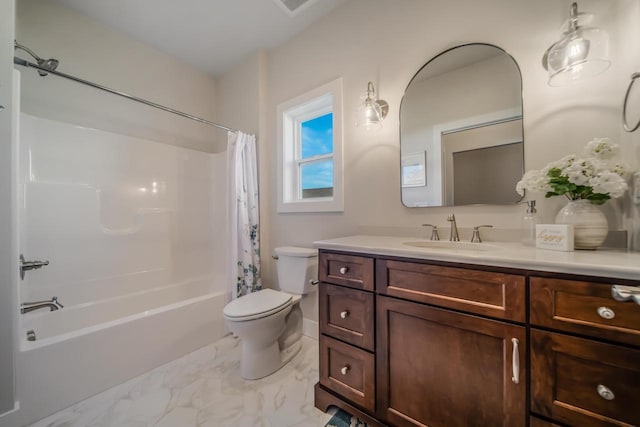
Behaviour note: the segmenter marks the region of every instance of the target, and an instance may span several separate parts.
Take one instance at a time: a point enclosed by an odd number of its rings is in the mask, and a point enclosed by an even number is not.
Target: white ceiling
[[[313,0],[298,10],[293,18],[273,0],[66,0],[56,0],[104,24],[169,54],[203,71],[215,76],[220,74],[258,49],[271,49],[283,43],[343,2],[345,0]]]

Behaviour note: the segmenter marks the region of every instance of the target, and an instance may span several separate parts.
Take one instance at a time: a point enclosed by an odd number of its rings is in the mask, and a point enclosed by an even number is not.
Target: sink
[[[438,241],[423,240],[419,241],[411,241],[403,242],[404,245],[420,248],[428,248],[446,250],[456,250],[476,252],[491,251],[499,248],[497,246],[485,243],[475,243],[455,241]]]

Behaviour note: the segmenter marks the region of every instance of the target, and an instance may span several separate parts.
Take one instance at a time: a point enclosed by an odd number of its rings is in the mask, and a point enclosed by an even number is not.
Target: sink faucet
[[[54,296],[51,300],[40,301],[34,302],[26,302],[21,304],[20,309],[21,313],[24,314],[33,311],[49,307],[50,311],[55,311],[59,309],[65,307],[57,301],[57,297]]]
[[[448,215],[447,220],[451,222],[451,226],[450,241],[460,241],[455,217],[456,216],[452,213]]]
[[[434,240],[436,241],[440,240],[438,232],[438,229],[436,225],[428,224],[422,224],[423,227],[428,227],[426,226],[432,227],[432,231],[431,235],[430,240]]]
[[[482,241],[481,237],[480,236],[480,228],[485,227],[491,228],[494,226],[490,225],[479,225],[473,227],[473,231],[471,241],[471,243],[481,243]]]

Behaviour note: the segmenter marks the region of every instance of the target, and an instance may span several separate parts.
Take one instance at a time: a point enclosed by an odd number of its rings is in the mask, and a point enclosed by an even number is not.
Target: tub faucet
[[[40,301],[34,302],[26,302],[21,304],[20,309],[21,313],[24,314],[33,311],[49,307],[50,311],[55,311],[59,309],[65,307],[59,303],[55,295],[51,300]]]
[[[447,221],[450,221],[451,223],[450,241],[460,241],[455,217],[456,216],[452,213],[448,215]]]

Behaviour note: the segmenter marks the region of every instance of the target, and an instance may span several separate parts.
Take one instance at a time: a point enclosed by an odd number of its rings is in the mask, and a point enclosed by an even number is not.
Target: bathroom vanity
[[[319,272],[320,380],[315,389],[315,406],[324,411],[333,404],[361,418],[370,425],[417,426],[538,426],[569,425],[573,426],[640,425],[640,307],[634,300],[618,301],[612,297],[612,289],[640,290],[640,254],[620,251],[558,252],[539,250],[517,244],[478,244],[420,241],[397,237],[355,236],[315,242],[320,249]]]

